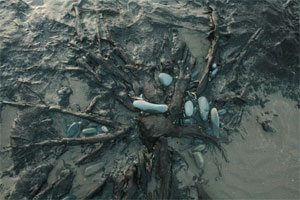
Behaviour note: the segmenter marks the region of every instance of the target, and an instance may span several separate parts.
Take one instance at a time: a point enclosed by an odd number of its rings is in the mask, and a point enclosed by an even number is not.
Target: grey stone
[[[74,137],[78,132],[79,130],[79,124],[75,122],[73,123],[72,123],[69,127],[67,131],[67,137],[70,138]]]
[[[194,152],[193,155],[196,165],[199,169],[202,169],[204,166],[204,159],[201,152]]]
[[[200,115],[202,119],[202,120],[206,121],[208,119],[209,107],[208,100],[205,98],[207,97],[201,96],[198,100],[199,107],[200,111]]]
[[[191,117],[193,115],[193,111],[194,109],[192,101],[191,102],[190,100],[186,102],[184,106],[185,110],[185,112],[186,116]]]
[[[172,83],[173,79],[169,74],[164,73],[160,73],[158,77],[160,82],[161,82],[161,84],[167,87],[168,86]]]
[[[83,129],[82,132],[84,135],[95,135],[97,133],[97,129],[95,128],[85,128],[87,129]]]
[[[218,112],[216,108],[212,108],[211,113],[211,120],[212,126],[213,134],[217,139],[219,136],[220,129],[219,127],[220,125]]]

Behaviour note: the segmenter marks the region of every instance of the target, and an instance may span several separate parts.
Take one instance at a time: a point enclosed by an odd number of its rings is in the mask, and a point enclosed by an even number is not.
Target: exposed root
[[[103,145],[104,144],[99,144],[97,148],[92,151],[92,152],[81,157],[75,162],[76,165],[80,165],[86,163],[86,161],[91,159],[97,156],[102,149]]]

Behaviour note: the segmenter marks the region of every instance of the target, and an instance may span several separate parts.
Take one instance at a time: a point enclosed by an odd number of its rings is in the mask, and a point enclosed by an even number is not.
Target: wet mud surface
[[[299,177],[299,142],[293,142],[298,139],[296,120],[290,121],[284,110],[289,110],[294,119],[299,115],[299,29],[299,4],[295,1],[263,1],[249,2],[229,0],[203,1],[116,1],[100,1],[78,0],[60,1],[14,0],[0,2],[1,19],[0,42],[0,85],[1,134],[0,199],[7,199],[127,199],[172,199],[265,198],[298,199]],[[220,132],[216,136],[210,117],[208,121],[201,119],[197,98],[206,96],[210,107],[219,110],[220,122]],[[166,105],[169,111],[161,113],[154,110],[142,111],[132,104],[137,100]],[[266,186],[260,191],[256,190],[258,179],[243,181],[252,173],[265,180]],[[173,79],[168,87],[160,79],[160,73],[168,73]],[[186,116],[185,104],[188,100],[192,102],[193,110],[190,117]],[[265,176],[259,174],[277,164],[278,169]],[[244,141],[248,150],[239,151]],[[278,176],[286,171],[290,171],[288,176]],[[258,167],[262,167],[262,172],[255,172]],[[253,156],[252,160],[244,160],[248,156]],[[285,164],[279,165],[284,156]],[[272,151],[263,155],[261,151]],[[280,194],[276,193],[275,188],[279,188]],[[259,143],[260,147],[250,146]],[[245,172],[239,168],[248,168]],[[238,187],[250,187],[245,190]]]

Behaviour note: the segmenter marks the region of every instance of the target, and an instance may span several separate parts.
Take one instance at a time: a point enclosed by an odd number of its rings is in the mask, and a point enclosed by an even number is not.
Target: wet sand
[[[299,135],[299,122],[300,112],[295,106],[297,102],[281,97],[283,96],[279,93],[266,97],[271,101],[266,104],[264,109],[259,106],[250,107],[248,112],[244,114],[240,128],[241,132],[233,135],[231,143],[225,147],[229,158],[229,163],[225,163],[217,154],[217,160],[222,163],[221,173],[222,177],[218,176],[218,172],[214,160],[216,154],[209,153],[205,154],[206,161],[204,178],[208,179],[209,181],[205,188],[209,194],[214,199],[299,199],[299,174],[300,170]],[[273,133],[265,132],[257,121],[257,118],[269,119],[273,120],[271,124],[277,132]]]

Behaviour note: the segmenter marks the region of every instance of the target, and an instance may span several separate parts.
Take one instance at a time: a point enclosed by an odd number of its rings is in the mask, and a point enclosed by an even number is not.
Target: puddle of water
[[[229,159],[229,163],[225,163],[219,156],[217,159],[222,162],[222,176],[217,181],[213,178],[218,177],[218,172],[213,159],[217,157],[210,152],[205,155],[206,162],[204,178],[210,181],[204,188],[210,195],[214,199],[299,199],[299,174],[300,170],[299,135],[299,109],[294,108],[296,103],[288,99],[284,99],[280,94],[275,94],[268,97],[271,101],[266,104],[265,108],[257,107],[251,107],[250,112],[244,114],[241,126],[242,131],[233,137],[233,142],[225,147]],[[275,129],[277,133],[268,133],[263,130],[261,125],[257,121],[257,116],[262,116],[262,112],[265,119],[272,119],[272,125]]]

